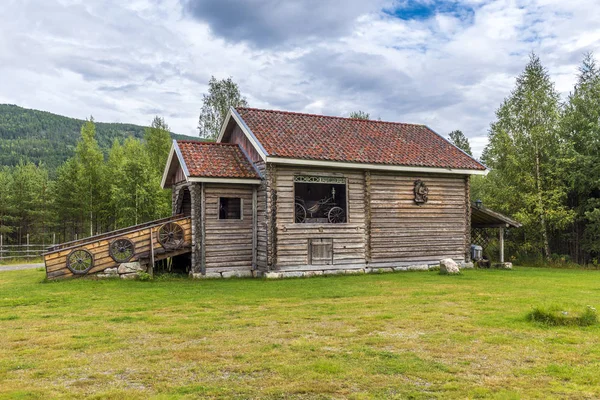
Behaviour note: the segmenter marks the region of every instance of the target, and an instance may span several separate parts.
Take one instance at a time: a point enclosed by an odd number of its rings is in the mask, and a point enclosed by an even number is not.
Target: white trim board
[[[180,149],[175,139],[173,139],[172,145],[169,154],[161,182],[161,188],[166,189],[165,185],[167,180],[171,164],[173,160],[173,156],[175,153],[186,178],[186,181],[190,181],[188,179],[189,175],[189,171],[186,164],[184,160]]]
[[[456,174],[467,175],[486,175],[490,170],[455,169],[451,168],[429,167],[408,166],[379,164],[357,163],[350,162],[330,161],[314,160],[296,159],[267,156],[266,163],[294,165],[339,168],[371,170],[392,171],[412,172],[431,173]]]
[[[194,182],[217,183],[240,184],[254,184],[258,185],[262,183],[260,179],[254,179],[232,178],[226,178],[204,177],[189,177],[186,182]]]

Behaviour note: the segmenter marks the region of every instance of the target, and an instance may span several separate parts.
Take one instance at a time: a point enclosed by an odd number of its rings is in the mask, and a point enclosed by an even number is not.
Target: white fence
[[[29,241],[29,235],[27,235],[26,244],[17,245],[13,244],[5,244],[3,235],[0,235],[0,261],[8,259],[23,259],[40,258],[42,254],[43,254],[50,245],[51,244],[31,244]]]

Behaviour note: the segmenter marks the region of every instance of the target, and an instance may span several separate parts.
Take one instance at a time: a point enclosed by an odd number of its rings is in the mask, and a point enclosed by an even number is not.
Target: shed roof
[[[522,226],[522,224],[498,212],[492,210],[481,205],[479,207],[474,203],[472,203],[471,212],[471,228],[487,228],[510,227],[518,228]]]
[[[260,144],[269,157],[341,162],[421,167],[431,167],[468,170],[485,171],[485,166],[424,125],[357,119],[240,107],[235,110]]]

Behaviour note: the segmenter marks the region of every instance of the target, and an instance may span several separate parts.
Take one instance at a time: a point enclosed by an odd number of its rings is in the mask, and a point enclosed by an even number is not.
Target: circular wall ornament
[[[73,250],[67,257],[67,268],[75,274],[85,274],[93,267],[94,263],[93,256],[88,250],[82,248]]]
[[[129,261],[135,253],[135,245],[130,239],[126,238],[119,238],[111,242],[109,248],[109,253],[115,262],[122,263]]]
[[[183,245],[184,239],[184,231],[182,227],[178,224],[173,222],[168,222],[160,227],[157,233],[157,238],[158,242],[162,245],[162,247],[168,250],[178,249]]]

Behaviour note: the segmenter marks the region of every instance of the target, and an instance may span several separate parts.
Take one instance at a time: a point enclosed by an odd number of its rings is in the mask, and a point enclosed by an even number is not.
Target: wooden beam
[[[201,205],[200,203],[201,213],[200,217],[201,225],[200,239],[201,247],[201,274],[204,275],[206,274],[206,253],[205,244],[206,222],[206,203],[205,188],[205,184],[203,181],[201,184]]]
[[[257,244],[258,226],[257,215],[258,217],[257,208],[257,188],[258,187],[254,186],[252,196],[252,268],[253,270],[257,268]]]
[[[500,262],[503,263],[504,263],[504,227],[500,227],[499,230],[499,235],[500,255]]]

